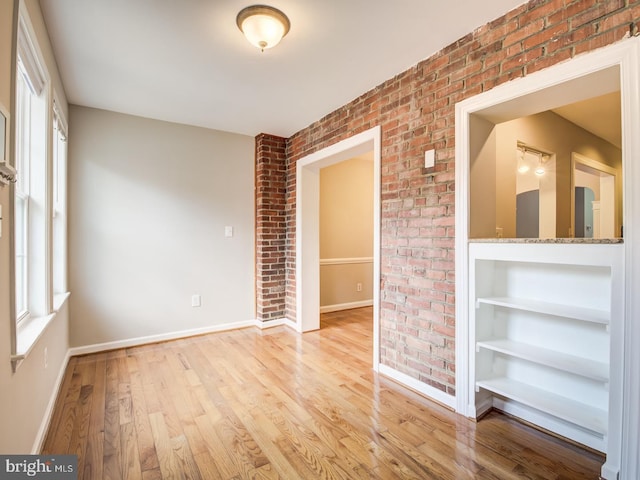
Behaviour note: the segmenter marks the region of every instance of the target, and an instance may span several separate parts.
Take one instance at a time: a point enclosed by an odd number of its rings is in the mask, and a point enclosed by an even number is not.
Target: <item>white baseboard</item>
[[[297,331],[297,324],[289,319],[285,318],[281,318],[279,319],[275,319],[266,321],[262,321],[256,320],[254,325],[262,330],[263,330],[279,326],[286,326],[293,329]]]
[[[390,367],[382,364],[380,364],[378,370],[380,374],[384,375],[401,384],[455,411],[456,404],[456,400],[455,396],[450,395],[426,384],[412,377]]]
[[[494,408],[524,420],[532,424],[540,427],[604,453],[606,452],[606,438],[602,435],[597,434],[588,430],[543,412],[534,408],[529,407],[516,401],[494,397],[493,402]]]
[[[48,431],[55,406],[69,361],[71,357],[70,350],[68,350],[63,360],[50,396],[48,404],[44,414],[33,445],[31,453],[34,454],[39,454],[41,451]]]
[[[75,356],[101,352],[111,350],[136,346],[147,344],[179,339],[194,336],[231,330],[250,327],[256,327],[261,329],[265,329],[283,325],[296,330],[296,324],[289,319],[283,318],[267,321],[251,320],[211,326],[148,336],[90,345],[70,348],[70,356]]]
[[[490,410],[493,406],[493,397],[489,396],[483,400],[476,403],[475,410],[475,416],[472,418],[478,418],[482,416]],[[469,404],[468,409],[469,412],[474,412],[474,407]]]
[[[372,298],[367,300],[359,301],[340,304],[329,305],[320,307],[320,313],[328,313],[332,312],[365,307],[373,306],[373,302]]]
[[[256,326],[257,320],[244,321],[204,327],[161,334],[102,343],[78,347],[70,348],[71,356],[75,356],[101,352],[104,351],[130,347],[172,340],[211,333]]]

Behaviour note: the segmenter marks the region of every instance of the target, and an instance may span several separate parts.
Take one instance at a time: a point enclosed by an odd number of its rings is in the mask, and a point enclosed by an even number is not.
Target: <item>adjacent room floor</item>
[[[79,454],[79,479],[168,479],[189,478],[218,479],[262,478],[303,479],[317,478],[509,479],[597,479],[604,458],[528,427],[494,411],[477,424],[372,372],[372,309],[366,308],[322,315],[321,330],[300,335],[284,326],[263,331],[251,328],[71,358],[42,453]]]

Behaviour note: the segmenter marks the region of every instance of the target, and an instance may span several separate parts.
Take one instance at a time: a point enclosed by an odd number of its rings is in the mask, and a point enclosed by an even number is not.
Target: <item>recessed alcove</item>
[[[622,238],[623,217],[620,82],[619,68],[615,66],[572,81],[570,85],[563,85],[528,95],[470,114],[470,173],[469,238]],[[560,88],[567,93],[562,95],[555,91]],[[576,157],[586,161],[576,162]]]
[[[510,82],[459,103],[456,108],[456,410],[476,420],[490,409],[497,409],[606,454],[601,473],[602,478],[617,479],[626,467],[626,453],[635,440],[622,422],[625,405],[638,404],[633,394],[638,378],[624,372],[635,369],[635,344],[628,333],[634,330],[635,299],[631,260],[637,235],[633,219],[637,206],[633,187],[637,182],[636,160],[640,155],[640,143],[636,141],[640,115],[637,109],[638,46],[636,41],[602,49]],[[537,190],[533,206],[533,229],[518,233],[518,194]]]

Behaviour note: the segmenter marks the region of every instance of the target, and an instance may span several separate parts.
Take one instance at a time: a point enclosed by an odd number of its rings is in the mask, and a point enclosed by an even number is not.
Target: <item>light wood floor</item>
[[[500,414],[491,413],[477,424],[372,373],[372,331],[371,308],[323,315],[321,330],[300,336],[284,326],[262,331],[252,328],[74,358],[70,361],[42,453],[79,454],[79,479],[243,479],[303,479],[402,478],[425,479],[598,479],[601,457],[541,433]]]

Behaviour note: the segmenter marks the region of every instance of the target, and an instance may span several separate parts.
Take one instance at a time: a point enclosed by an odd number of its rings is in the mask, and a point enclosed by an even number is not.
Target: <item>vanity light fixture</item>
[[[250,43],[263,51],[273,47],[278,44],[285,35],[289,32],[290,26],[290,22],[287,16],[279,10],[273,7],[265,5],[253,5],[242,9],[238,14],[236,20],[238,27],[242,32]]]

